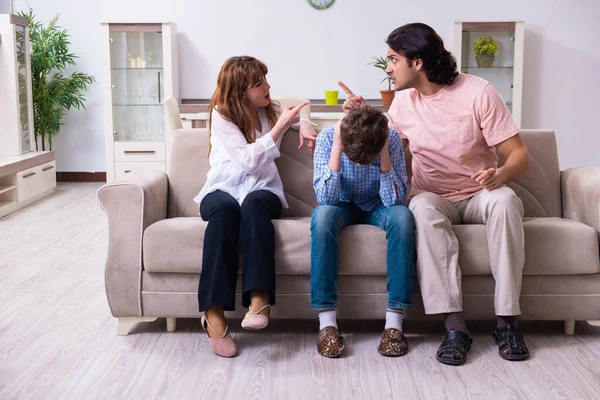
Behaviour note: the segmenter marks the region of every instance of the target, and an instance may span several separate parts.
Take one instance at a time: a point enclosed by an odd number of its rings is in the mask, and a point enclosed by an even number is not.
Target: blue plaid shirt
[[[390,127],[389,150],[391,165],[391,169],[385,173],[380,172],[380,158],[378,157],[371,163],[367,165],[359,165],[349,160],[345,153],[342,153],[340,171],[336,173],[329,168],[329,160],[333,142],[334,132],[334,125],[320,132],[316,141],[314,157],[314,176],[313,183],[318,203],[328,205],[334,205],[341,201],[355,203],[363,210],[370,211],[381,202],[385,207],[389,207],[401,204],[407,194],[407,176],[401,137],[396,130]]]

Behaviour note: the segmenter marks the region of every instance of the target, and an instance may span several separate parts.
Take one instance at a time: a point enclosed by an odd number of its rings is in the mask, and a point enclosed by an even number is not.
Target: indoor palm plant
[[[476,59],[478,67],[491,67],[495,58],[496,53],[499,47],[498,45],[492,37],[488,37],[482,36],[474,43],[473,48],[473,53]]]
[[[386,74],[386,76],[381,82],[387,81],[388,85],[388,90],[380,90],[383,105],[388,106],[392,103],[395,93],[391,86],[391,82],[392,78]],[[381,69],[385,72],[387,68],[388,64],[387,57],[371,57],[374,61],[367,64],[372,65],[377,68]]]
[[[94,77],[80,72],[73,72],[67,76],[63,75],[67,67],[76,65],[75,60],[77,56],[69,52],[70,41],[68,32],[58,25],[59,15],[56,15],[47,26],[36,20],[31,7],[28,12],[19,12],[19,15],[28,19],[31,49],[32,96],[34,116],[34,132],[36,144],[36,150],[38,150],[38,138],[41,143],[42,150],[46,150],[46,142],[48,146],[48,150],[52,150],[53,138],[60,132],[61,119],[67,111],[74,107],[78,109],[84,106],[85,99],[84,92],[91,83],[95,82]]]

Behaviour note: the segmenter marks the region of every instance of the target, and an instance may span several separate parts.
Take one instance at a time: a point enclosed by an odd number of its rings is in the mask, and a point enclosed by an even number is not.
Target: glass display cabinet
[[[508,22],[454,22],[453,47],[452,51],[457,61],[459,71],[465,73],[478,76],[492,83],[502,96],[517,125],[521,126],[524,43],[524,21],[510,21]]]
[[[20,155],[35,150],[33,123],[32,91],[31,86],[30,50],[28,26],[28,22],[26,18],[10,14],[1,14],[0,19],[0,97],[1,101],[0,114],[0,155]]]
[[[102,23],[106,35],[105,114],[107,181],[126,178],[131,170],[139,168],[153,168],[166,171],[168,160],[170,140],[166,136],[163,100],[170,96],[179,99],[176,27],[174,23]]]

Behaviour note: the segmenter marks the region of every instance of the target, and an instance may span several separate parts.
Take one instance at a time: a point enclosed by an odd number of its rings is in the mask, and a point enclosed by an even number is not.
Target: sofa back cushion
[[[168,214],[169,218],[191,216],[198,216],[199,210],[198,206],[193,200],[205,183],[209,167],[208,152],[208,146],[209,142],[207,129],[177,129],[173,131],[171,161],[168,169],[169,185]],[[305,149],[298,151],[298,135],[296,131],[290,130],[285,134],[281,144],[281,156],[276,161],[283,184],[286,197],[290,208],[283,210],[282,217],[295,217],[310,216],[317,203],[312,185],[313,166],[311,153]]]
[[[555,135],[553,131],[531,130],[522,130],[522,137],[529,149],[532,159],[530,168],[518,181],[510,185],[522,200],[527,217],[561,217],[560,176]],[[209,167],[208,160],[208,129],[176,129],[173,133],[171,162],[168,169],[169,181],[169,217],[198,216],[198,205],[192,200],[204,185]],[[313,173],[312,154],[305,149],[298,150],[298,133],[292,130],[284,135],[281,146],[281,156],[276,161],[283,184],[286,197],[290,207],[283,211],[282,217],[308,217],[317,203],[312,185]]]
[[[168,199],[168,218],[199,216],[199,207],[193,200],[204,184],[209,167],[208,158],[208,129],[177,129],[173,131],[171,155],[171,161],[168,167],[169,188]]]
[[[562,217],[561,193],[560,184],[560,171],[558,158],[556,137],[553,130],[543,130],[523,129],[520,134],[531,155],[531,161],[530,166],[526,173],[515,182],[509,185],[522,200],[526,217]],[[504,163],[504,159],[500,155],[500,164]]]

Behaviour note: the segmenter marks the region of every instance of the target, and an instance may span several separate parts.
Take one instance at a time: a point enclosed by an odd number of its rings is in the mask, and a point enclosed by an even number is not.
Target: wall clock
[[[310,5],[314,8],[318,10],[324,10],[328,8],[333,4],[335,0],[307,0]]]

